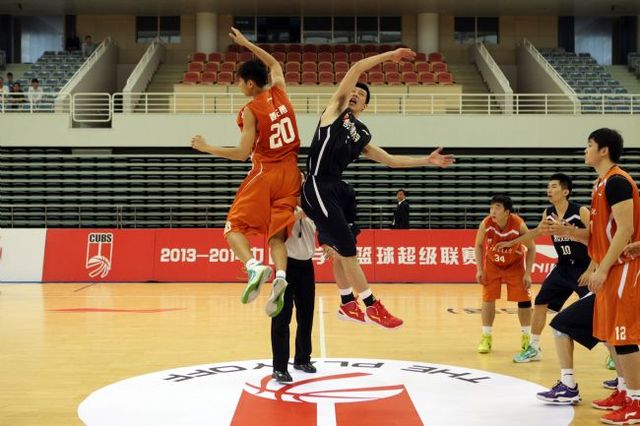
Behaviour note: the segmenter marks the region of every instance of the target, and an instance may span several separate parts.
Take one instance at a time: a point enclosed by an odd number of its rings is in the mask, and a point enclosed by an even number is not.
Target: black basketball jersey
[[[552,235],[553,244],[558,255],[558,263],[585,264],[590,261],[587,250],[587,246],[579,242],[571,240],[567,237]],[[580,216],[580,205],[570,200],[568,206],[563,218],[559,218],[576,227],[584,229],[585,227]],[[553,219],[552,215],[558,216],[555,206],[552,205],[546,209],[547,219]]]
[[[307,160],[307,176],[341,178],[343,172],[349,164],[356,160],[366,146],[371,140],[371,135],[367,127],[353,115],[350,109],[346,109],[333,123],[328,126],[322,127],[318,126],[314,134]]]

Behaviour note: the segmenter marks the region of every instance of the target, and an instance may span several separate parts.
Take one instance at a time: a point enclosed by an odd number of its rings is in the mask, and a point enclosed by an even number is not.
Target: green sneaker
[[[477,352],[481,354],[485,354],[490,352],[491,351],[492,343],[492,335],[488,334],[483,334],[480,342],[477,349]]]
[[[530,345],[528,347],[513,357],[513,361],[516,363],[525,363],[533,361],[538,361],[542,359],[541,349],[536,349]]]
[[[266,314],[270,317],[274,317],[278,315],[281,311],[284,305],[284,296],[286,288],[288,284],[283,278],[276,277],[272,284],[272,289],[271,294],[266,304],[265,309]]]
[[[241,303],[245,304],[250,303],[258,297],[262,284],[270,279],[273,270],[270,267],[258,264],[248,270],[248,283],[241,296]]]
[[[606,362],[606,368],[610,370],[615,370],[616,368],[615,362],[611,356],[612,355],[608,355]]]
[[[523,333],[521,337],[521,350],[523,351],[527,349],[530,345],[531,337],[531,335],[526,333]]]

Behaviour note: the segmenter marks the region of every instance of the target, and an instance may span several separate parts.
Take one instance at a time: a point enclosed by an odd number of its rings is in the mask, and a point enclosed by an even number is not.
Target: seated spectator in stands
[[[12,87],[9,97],[8,101],[10,109],[20,109],[25,102],[25,96],[23,91],[19,82],[15,82]]]
[[[93,43],[92,38],[90,35],[86,35],[88,36],[85,36],[84,41],[82,45],[82,54],[85,58],[91,55],[97,46]]]
[[[39,85],[39,81],[36,77],[31,80],[31,85],[28,90],[28,99],[31,106],[31,109],[35,111],[39,109],[40,102],[42,101],[43,94],[43,90]]]
[[[6,75],[7,79],[6,84],[6,86],[9,92],[12,92],[13,87],[16,83],[13,79],[13,73],[9,72]]]
[[[65,44],[65,50],[68,51],[76,51],[80,50],[80,41],[79,37],[77,37],[76,33],[72,31],[67,38]]]

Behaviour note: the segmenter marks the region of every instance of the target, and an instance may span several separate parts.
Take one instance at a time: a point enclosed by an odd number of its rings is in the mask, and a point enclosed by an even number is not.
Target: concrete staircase
[[[489,94],[490,92],[475,64],[448,64],[449,71],[453,74],[454,82],[462,85],[463,94]],[[487,114],[489,107],[484,96],[475,98],[471,97],[463,99],[462,103],[463,113],[475,114]],[[498,110],[498,106],[496,102],[492,100],[491,105],[491,110]]]
[[[149,84],[146,91],[148,93],[173,93],[174,89],[174,85],[182,81],[183,75],[186,70],[186,64],[166,64],[162,63],[159,67]],[[168,111],[170,106],[169,99],[169,95],[156,95],[149,98],[149,111],[162,112]],[[138,112],[144,110],[144,105],[140,104],[136,109]]]
[[[630,94],[640,94],[640,79],[637,79],[634,74],[631,73],[626,65],[612,65],[610,66],[605,66],[606,71],[610,73],[613,79],[620,81],[621,86],[627,89]]]

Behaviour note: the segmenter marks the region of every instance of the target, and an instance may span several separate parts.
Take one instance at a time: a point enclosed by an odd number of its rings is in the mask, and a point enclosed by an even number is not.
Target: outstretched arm
[[[281,65],[274,57],[264,50],[251,42],[236,28],[232,27],[229,35],[236,44],[247,48],[256,55],[256,57],[262,61],[270,70],[271,82],[272,86],[278,86],[284,89],[286,86],[283,71]]]
[[[376,65],[386,61],[399,62],[403,60],[412,60],[417,54],[410,49],[406,48],[400,48],[393,51],[383,53],[363,59],[353,64],[340,83],[335,93],[334,93],[321,117],[321,127],[333,122],[346,107],[349,97],[357,82],[360,75]]]
[[[436,148],[430,155],[423,157],[415,157],[400,155],[393,155],[381,148],[371,143],[370,143],[363,149],[363,154],[371,160],[388,166],[392,168],[404,168],[419,167],[431,165],[443,168],[447,167],[455,162],[454,156],[449,154],[445,155],[441,154],[442,147]]]
[[[235,147],[220,147],[207,144],[205,140],[200,134],[193,137],[191,142],[193,148],[199,151],[207,153],[232,160],[236,160],[245,161],[251,153],[256,137],[256,121],[255,117],[249,108],[245,108],[243,115],[243,126],[239,145]]]

